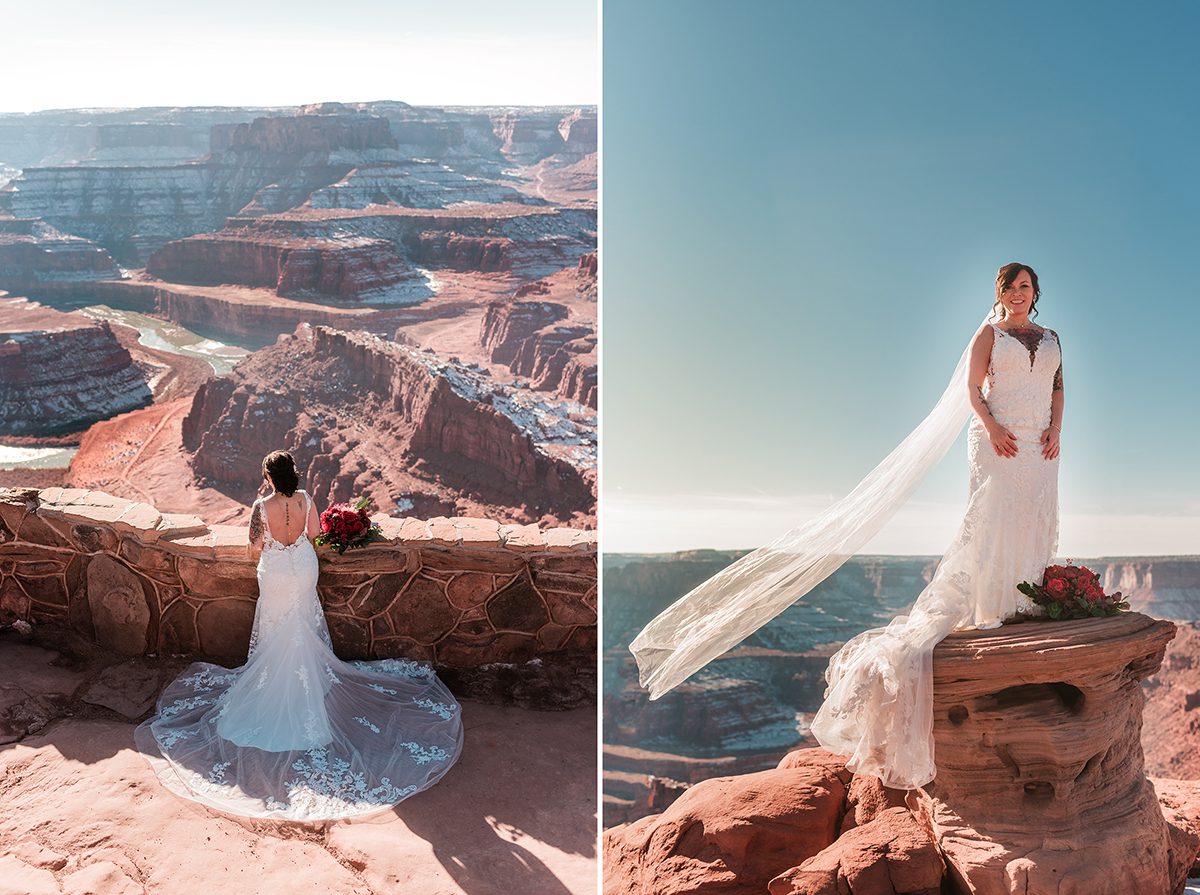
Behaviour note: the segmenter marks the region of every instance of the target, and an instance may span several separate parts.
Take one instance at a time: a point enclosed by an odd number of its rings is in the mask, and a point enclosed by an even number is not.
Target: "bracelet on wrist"
[[[1053,423],[1052,424],[1051,422],[1050,427],[1060,432],[1061,434],[1061,428],[1060,426]]]

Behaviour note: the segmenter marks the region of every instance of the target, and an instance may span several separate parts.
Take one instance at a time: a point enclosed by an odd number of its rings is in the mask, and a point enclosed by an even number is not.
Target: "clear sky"
[[[291,0],[212,0],[204,4],[135,0],[107,3],[84,0],[0,4],[0,29],[5,36],[0,112],[24,112],[54,108],[172,105],[295,105],[321,101],[399,100],[421,105],[536,104],[594,104],[599,101],[598,20],[596,0],[456,0],[452,4],[410,0]]]
[[[606,551],[653,551],[705,546],[750,547],[769,539],[844,494],[921,419],[940,393],[962,348],[990,306],[995,270],[1010,259],[1033,264],[1043,281],[1038,322],[1059,331],[1065,356],[1066,405],[1061,472],[1061,555],[1200,552],[1200,320],[1199,57],[1200,6],[1190,3],[734,2],[607,0],[604,4],[602,311],[603,540]],[[966,493],[965,439],[961,439],[905,513],[868,547],[877,552],[942,553],[961,515]]]

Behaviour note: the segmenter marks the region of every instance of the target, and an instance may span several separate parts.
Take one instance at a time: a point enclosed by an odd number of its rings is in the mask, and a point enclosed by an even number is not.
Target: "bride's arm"
[[[315,539],[321,532],[319,517],[316,507],[315,502],[310,498],[309,514],[307,519],[306,534],[310,541]]]
[[[1017,452],[1015,436],[996,421],[987,405],[983,392],[995,337],[995,332],[990,325],[985,324],[978,331],[972,342],[970,350],[968,376],[968,396],[972,410],[984,426],[997,456],[1014,457]]]
[[[1061,426],[1065,401],[1062,364],[1060,358],[1060,363],[1054,377],[1052,390],[1050,427],[1045,430],[1042,437],[1043,454],[1046,459],[1053,459],[1059,455],[1060,451]],[[1057,333],[1053,333],[1055,340],[1058,340]]]

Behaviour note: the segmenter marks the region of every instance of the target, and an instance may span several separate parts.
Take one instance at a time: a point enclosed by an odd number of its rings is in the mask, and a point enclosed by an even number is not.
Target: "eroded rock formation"
[[[95,240],[126,266],[137,267],[167,241],[218,229],[231,214],[258,216],[295,208],[365,208],[376,205],[442,208],[463,202],[546,205],[543,183],[554,190],[559,179],[579,178],[577,173],[559,174],[595,158],[595,111],[588,109],[417,109],[401,102],[325,103],[276,110],[232,109],[119,110],[103,113],[71,112],[0,118],[0,170],[17,174],[14,184],[0,190],[0,210],[21,218],[41,217],[65,232]],[[505,183],[504,168],[537,163],[541,167],[528,173],[531,185]],[[594,175],[589,187],[586,172],[578,194],[568,201],[594,205]]]
[[[283,237],[265,233],[233,229],[170,242],[154,253],[147,262],[146,273],[170,282],[197,285],[235,284],[268,288],[282,296],[308,296],[331,300],[359,300],[415,276],[396,253],[390,241],[365,238],[333,239],[314,237]]]
[[[47,435],[76,432],[96,421],[150,403],[149,371],[139,368],[106,321],[96,321],[81,314],[59,312],[23,298],[0,296],[0,435]]]
[[[63,234],[41,220],[0,217],[0,288],[14,293],[70,282],[74,283],[119,278],[121,273],[107,252],[92,241]]]
[[[242,362],[232,373],[209,381],[198,393],[183,426],[183,443],[193,454],[192,465],[197,474],[253,494],[259,486],[261,457],[272,448],[286,446],[306,471],[306,487],[323,502],[349,499],[366,492],[382,507],[406,500],[420,512],[455,506],[458,496],[465,493],[513,521],[530,522],[549,515],[586,524],[594,515],[594,423],[579,422],[536,395],[499,384],[485,373],[418,348],[369,335],[301,325],[297,332]]]
[[[1169,786],[1160,798],[1144,773],[1139,739],[1142,703],[1140,680],[1156,670],[1174,626],[1133,612],[1115,618],[1070,622],[1026,622],[984,632],[956,632],[940,644],[934,656],[934,724],[938,777],[922,791],[884,790],[874,778],[853,776],[825,750],[802,750],[785,757],[777,770],[707,781],[690,788],[664,812],[608,831],[605,836],[605,893],[748,893],[768,890],[774,895],[809,895],[968,892],[972,895],[1126,895],[1133,892],[1179,893],[1200,849],[1200,838],[1184,798]]]

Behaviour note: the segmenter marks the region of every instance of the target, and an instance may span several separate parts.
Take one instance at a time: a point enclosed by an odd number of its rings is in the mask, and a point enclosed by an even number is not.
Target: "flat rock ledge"
[[[587,530],[499,524],[491,520],[465,518],[403,519],[377,516],[384,538],[341,555],[321,547],[318,589],[336,651],[344,659],[407,658],[430,662],[447,674],[457,694],[483,700],[560,709],[595,703],[597,624],[596,532]],[[184,656],[234,665],[244,662],[258,593],[256,566],[248,554],[246,527],[208,525],[196,516],[160,512],[150,505],[82,489],[0,489],[0,627],[19,621],[39,627],[74,631],[101,647],[129,657]],[[101,683],[94,698],[106,700]]]
[[[1145,777],[1140,740],[1143,679],[1157,670],[1175,626],[1134,612],[1115,617],[1071,622],[1029,621],[983,632],[957,632],[938,645],[934,660],[937,779],[921,791],[884,789],[875,778],[854,776],[839,757],[820,749],[801,749],[786,756],[775,770],[707,780],[689,788],[665,811],[604,832],[605,895],[1011,895],[1179,895],[1200,854],[1200,784],[1188,781],[1151,781]]]

